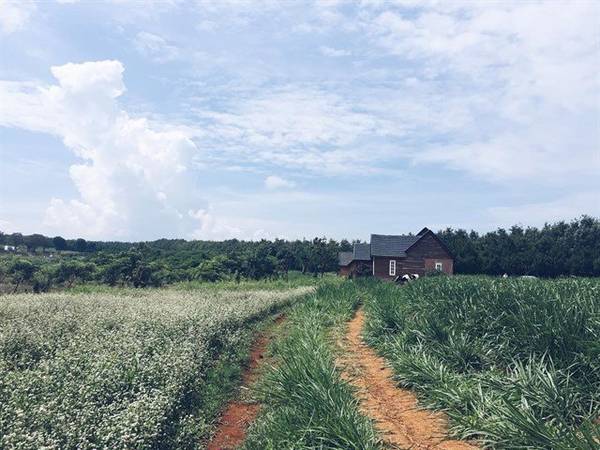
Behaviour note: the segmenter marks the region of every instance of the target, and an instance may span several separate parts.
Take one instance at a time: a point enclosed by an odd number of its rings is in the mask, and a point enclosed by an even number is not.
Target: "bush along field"
[[[212,423],[239,377],[240,365],[247,354],[253,326],[273,313],[304,298],[313,288],[305,287],[283,291],[173,290],[120,290],[115,293],[16,295],[0,296],[0,449],[72,449],[195,448],[212,432]]]
[[[263,411],[250,430],[244,446],[245,450],[282,449],[374,449],[379,447],[371,421],[361,414],[351,388],[341,377],[335,365],[331,332],[351,318],[359,302],[358,292],[353,282],[335,283],[323,283],[314,295],[294,308],[287,321],[288,327],[284,336],[273,344],[272,353],[276,362],[275,366],[267,371],[259,385],[258,392],[264,403]]]
[[[495,279],[479,276],[428,277],[400,288],[390,284],[376,283],[363,285],[367,314],[367,339],[392,365],[400,385],[416,390],[426,406],[446,410],[450,418],[454,435],[463,438],[475,438],[485,446],[498,448],[599,449],[600,442],[600,281],[592,279],[533,280],[529,279]]]

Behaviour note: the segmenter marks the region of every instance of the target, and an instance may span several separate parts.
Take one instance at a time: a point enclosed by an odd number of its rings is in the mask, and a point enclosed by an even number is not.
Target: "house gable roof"
[[[418,234],[417,232],[417,236],[422,236],[426,234],[426,233],[432,231],[426,227],[424,227],[421,231],[420,230]]]
[[[368,261],[371,259],[371,248],[370,244],[364,243],[355,243],[353,247],[353,260]]]
[[[340,266],[346,266],[352,262],[353,256],[353,252],[340,252],[338,255],[338,261]]]
[[[354,243],[352,252],[340,252],[338,255],[338,261],[340,266],[346,266],[354,261],[370,261],[371,257],[370,244],[364,243]]]
[[[425,227],[420,231],[418,235],[420,239],[425,236],[430,234],[446,252],[452,259],[454,259],[454,255],[453,254],[443,240],[440,239],[434,232],[429,229]]]
[[[406,251],[419,240],[420,240],[422,236],[404,235],[387,235],[371,234],[371,256],[398,257],[406,257]]]

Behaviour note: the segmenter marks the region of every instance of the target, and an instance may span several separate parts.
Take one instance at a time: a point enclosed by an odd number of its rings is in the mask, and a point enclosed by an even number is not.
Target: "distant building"
[[[349,277],[365,275],[369,274],[383,280],[393,280],[405,274],[417,274],[421,276],[427,272],[438,270],[450,275],[453,274],[454,257],[444,243],[429,228],[425,228],[416,235],[387,235],[371,234],[370,244],[362,243],[354,244],[352,252],[340,252],[339,257],[340,275]]]
[[[8,252],[12,252],[16,251],[16,247],[14,246],[8,245],[4,245],[3,248],[4,251]]]

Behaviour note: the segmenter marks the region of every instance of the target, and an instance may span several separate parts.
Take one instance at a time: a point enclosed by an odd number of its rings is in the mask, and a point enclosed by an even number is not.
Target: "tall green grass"
[[[325,283],[339,284],[342,280],[334,274],[330,273],[326,273],[319,277],[316,277],[310,274],[303,274],[292,270],[288,275],[272,279],[261,279],[257,280],[247,279],[241,279],[239,282],[232,279],[223,280],[218,282],[202,281],[198,280],[181,282],[172,285],[172,288],[185,291],[192,290],[218,290],[241,291],[264,290],[284,290],[302,287],[307,287],[316,286]]]
[[[429,406],[447,411],[453,424],[452,432],[461,437],[476,437],[489,446],[497,448],[519,448],[586,449],[599,448],[599,428],[596,421],[600,415],[600,281],[591,279],[537,280],[455,276],[424,279],[401,288],[389,284],[377,283],[366,286],[369,341],[391,361],[400,384],[417,390]]]
[[[313,297],[297,307],[289,319],[289,334],[273,348],[273,352],[277,359],[277,365],[266,374],[259,390],[266,405],[265,410],[251,429],[245,445],[245,449],[372,449],[379,448],[371,422],[360,414],[357,402],[349,385],[341,379],[335,365],[329,335],[332,328],[351,318],[359,300],[358,294],[352,282],[321,285]]]

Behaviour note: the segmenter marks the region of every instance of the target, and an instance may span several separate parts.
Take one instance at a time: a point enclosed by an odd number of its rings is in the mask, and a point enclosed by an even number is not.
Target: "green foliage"
[[[54,274],[51,268],[47,267],[42,267],[41,269],[36,271],[32,278],[32,286],[33,292],[37,293],[46,292],[51,288],[54,278]]]
[[[448,246],[456,258],[454,268],[457,273],[499,275],[505,273],[512,275],[534,275],[544,277],[556,277],[562,275],[591,276],[600,276],[600,220],[587,216],[569,223],[561,222],[546,225],[541,229],[529,228],[524,229],[519,226],[513,226],[507,231],[502,229],[482,235],[472,231],[447,229],[437,234]]]
[[[291,328],[283,341],[276,345],[274,353],[277,358],[277,365],[266,376],[260,389],[267,404],[265,410],[251,429],[244,448],[249,449],[290,449],[294,448],[345,449],[376,449],[378,445],[372,425],[359,411],[357,402],[349,385],[341,379],[336,367],[327,334],[331,327],[350,318],[358,302],[358,295],[352,283],[326,283],[321,285],[314,296],[298,306],[288,319],[291,324]]]
[[[446,410],[452,420],[454,433],[462,437],[476,437],[495,448],[598,448],[590,436],[600,437],[598,425],[593,423],[600,414],[600,281],[591,279],[534,280],[528,279],[498,279],[470,276],[424,278],[400,288],[382,282],[365,285],[369,340],[391,361],[400,384],[417,390],[430,406]]]
[[[226,391],[239,375],[238,365],[248,338],[247,327],[278,309],[302,299],[310,288],[281,292],[238,292],[210,290],[181,291],[169,290],[123,290],[106,294],[43,294],[36,296],[25,294],[0,296],[0,449],[33,448],[89,449],[96,448],[126,449],[137,448],[197,448],[209,433],[214,416],[226,397]]]
[[[67,248],[67,243],[65,239],[60,236],[55,236],[52,240],[54,248],[59,251],[68,249]]]
[[[11,278],[15,286],[13,292],[16,292],[22,283],[27,282],[31,280],[36,270],[36,268],[32,262],[27,259],[19,258],[15,260],[8,266],[7,273]]]
[[[89,242],[82,239],[66,240],[60,237],[46,238],[40,235],[24,236],[17,234],[7,235],[1,234],[0,239],[13,245],[19,242],[46,239],[45,248],[54,245],[55,249],[47,250],[44,257],[32,253],[19,257],[31,260],[35,267],[35,271],[48,267],[49,285],[57,288],[69,287],[82,282],[101,283],[112,286],[154,287],[181,282],[215,282],[225,280],[255,280],[285,278],[295,271],[322,277],[324,273],[337,271],[337,254],[341,246],[335,241],[322,238],[292,242],[283,240],[250,242],[231,240],[221,242],[172,240],[165,239],[144,243]],[[95,269],[83,276],[68,276],[64,274],[65,267],[70,268],[80,263],[93,264]],[[39,290],[40,284],[33,285],[29,279],[19,285],[20,290]],[[0,259],[12,260],[14,256],[9,253]]]
[[[317,277],[338,270],[337,253],[352,248],[348,240],[337,241],[320,238],[309,240],[240,241],[236,239],[219,242],[209,241],[161,240],[140,243],[87,241],[83,239],[67,240],[59,236],[50,238],[37,234],[24,236],[20,233],[4,234],[0,232],[0,244],[18,246],[18,258],[31,260],[35,272],[42,271],[40,275],[23,278],[9,278],[0,268],[0,291],[25,290],[39,291],[69,287],[82,282],[101,283],[113,286],[153,287],[182,282],[205,282],[255,280],[285,278],[291,272],[299,272]],[[508,231],[501,229],[481,236],[475,232],[447,229],[439,233],[439,237],[446,243],[455,256],[454,268],[457,273],[480,273],[494,275],[506,273],[511,275],[528,274],[546,277],[556,277],[561,275],[600,276],[600,220],[585,216],[570,223],[559,222],[553,225],[545,225],[542,229],[513,227]],[[94,269],[84,276],[66,277],[60,275],[59,264],[72,261],[95,265]],[[0,266],[2,260],[11,262],[16,257],[11,253],[0,255]],[[369,273],[370,267],[366,265],[359,270]]]
[[[85,281],[90,280],[95,271],[95,265],[90,263],[86,263],[76,260],[66,260],[60,262],[56,268],[55,274],[57,282],[61,283],[65,283],[67,287],[71,287],[76,281]]]
[[[74,249],[79,252],[85,252],[87,249],[87,243],[85,239],[80,238],[76,240],[75,243]]]

